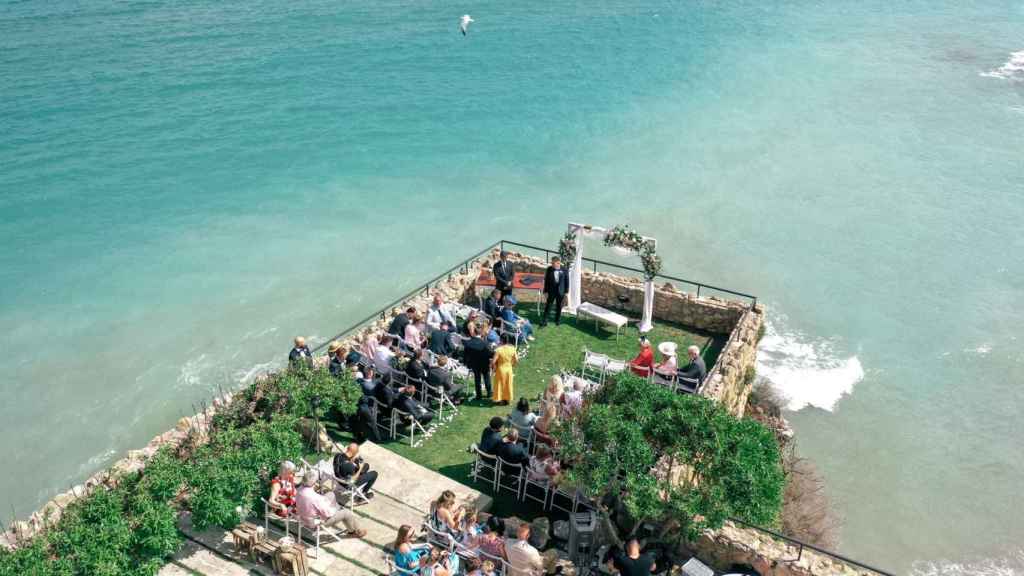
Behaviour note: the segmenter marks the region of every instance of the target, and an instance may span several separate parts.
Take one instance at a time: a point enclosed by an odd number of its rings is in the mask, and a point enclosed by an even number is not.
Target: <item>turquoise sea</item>
[[[903,574],[1024,574],[1024,425],[1024,233],[1024,2],[1014,1],[622,1],[261,1],[0,1],[0,440],[0,516],[21,515],[166,429],[200,400],[281,361],[295,333],[325,338],[459,259],[502,237],[553,247],[569,219],[605,225],[627,222],[658,239],[667,272],[757,294],[770,306],[770,330],[762,347],[760,373],[788,394],[801,451],[820,465],[844,522],[840,551]],[[465,38],[456,29],[464,12],[476,19]]]

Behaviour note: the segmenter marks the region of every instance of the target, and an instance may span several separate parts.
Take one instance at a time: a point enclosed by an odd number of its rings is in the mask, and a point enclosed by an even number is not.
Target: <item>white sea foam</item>
[[[758,374],[768,380],[788,401],[787,409],[796,410],[811,406],[831,411],[843,396],[851,393],[855,385],[864,378],[864,370],[857,356],[840,357],[835,350],[835,342],[830,340],[815,340],[802,333],[781,331],[771,322],[766,325],[766,333],[759,346],[757,369]]]
[[[269,372],[276,368],[280,368],[282,364],[280,361],[267,361],[269,362],[259,363],[246,370],[239,370],[235,372],[235,381],[240,384],[249,384],[257,376],[262,373]]]
[[[985,356],[989,354],[992,350],[992,345],[988,343],[984,343],[976,347],[963,349],[963,352],[968,353],[975,354],[979,356]]]
[[[923,561],[915,562],[910,572],[910,576],[1024,576],[1024,550],[1018,550],[1017,552],[1001,559],[985,559],[960,562],[940,561]]]
[[[981,76],[986,77],[997,78],[1012,81],[1024,81],[1024,51],[1019,51],[1011,53],[1009,60],[1001,66],[987,72],[980,73]]]
[[[206,368],[205,363],[207,355],[204,353],[197,357],[190,359],[181,367],[177,381],[177,388],[189,388],[194,387],[200,384],[202,371]]]

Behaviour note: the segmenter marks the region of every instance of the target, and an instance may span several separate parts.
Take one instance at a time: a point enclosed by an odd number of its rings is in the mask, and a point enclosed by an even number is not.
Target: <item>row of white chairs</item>
[[[537,480],[530,478],[527,466],[520,464],[514,464],[504,461],[499,456],[486,454],[474,443],[470,448],[475,455],[471,470],[471,477],[474,483],[483,481],[496,493],[503,490],[515,493],[517,500],[524,501],[528,499],[539,503],[545,511],[555,509],[574,514],[581,508],[594,509],[590,502],[575,490],[569,492],[552,484],[547,480]],[[537,491],[531,494],[531,488]]]

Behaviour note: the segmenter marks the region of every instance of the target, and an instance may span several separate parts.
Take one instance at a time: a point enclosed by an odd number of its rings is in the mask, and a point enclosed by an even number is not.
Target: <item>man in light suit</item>
[[[556,256],[551,259],[551,265],[546,269],[543,292],[546,296],[546,302],[543,316],[540,325],[542,327],[547,325],[547,320],[551,306],[554,302],[555,308],[555,313],[554,317],[556,326],[560,324],[561,313],[565,297],[569,290],[568,272],[562,268],[560,258]]]
[[[493,265],[493,272],[496,283],[496,288],[500,291],[501,300],[512,294],[513,279],[515,273],[513,264],[507,260],[508,253],[505,251],[501,251],[500,256],[500,260]]]

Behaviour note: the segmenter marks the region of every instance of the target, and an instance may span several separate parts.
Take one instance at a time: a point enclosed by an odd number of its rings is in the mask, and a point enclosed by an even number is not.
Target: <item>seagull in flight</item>
[[[470,23],[475,21],[467,14],[461,17],[460,22],[460,28],[463,35],[465,36]]]

